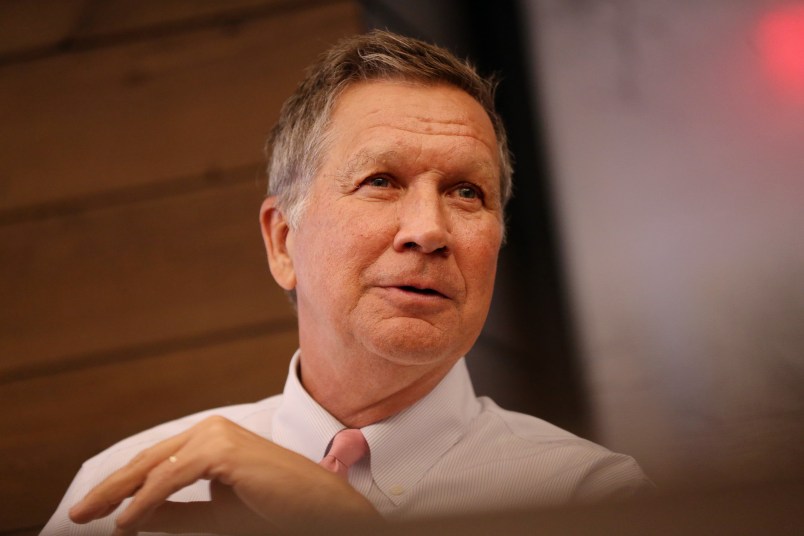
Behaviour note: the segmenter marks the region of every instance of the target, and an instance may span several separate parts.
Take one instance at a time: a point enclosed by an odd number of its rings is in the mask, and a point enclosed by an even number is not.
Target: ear
[[[260,224],[270,270],[277,283],[288,292],[296,287],[296,278],[292,260],[288,248],[288,238],[291,231],[285,216],[276,205],[276,196],[270,196],[263,201],[260,213]]]

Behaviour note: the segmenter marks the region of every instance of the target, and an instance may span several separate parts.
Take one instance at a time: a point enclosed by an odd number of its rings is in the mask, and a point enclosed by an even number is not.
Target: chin
[[[370,331],[371,335],[368,339],[363,341],[366,348],[373,353],[378,355],[395,364],[405,366],[432,365],[449,361],[454,362],[470,349],[464,345],[459,345],[461,340],[465,342],[466,338],[460,339],[454,335],[458,330],[445,330],[421,320],[413,319],[395,319],[390,326],[391,321],[386,321],[383,326],[378,326]]]

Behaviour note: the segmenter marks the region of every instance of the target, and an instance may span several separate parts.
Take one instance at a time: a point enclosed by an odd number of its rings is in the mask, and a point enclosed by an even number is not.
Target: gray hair
[[[371,80],[416,82],[430,85],[445,84],[459,88],[471,96],[484,108],[492,123],[497,138],[500,166],[500,184],[501,200],[503,208],[511,195],[512,165],[504,125],[494,106],[495,81],[482,78],[471,64],[458,58],[443,48],[415,39],[394,34],[387,31],[375,30],[369,33],[344,39],[330,49],[308,70],[307,75],[290,98],[284,104],[266,145],[266,153],[270,154],[268,194],[277,196],[277,203],[293,229],[297,226],[304,210],[312,184],[325,151],[330,117],[337,98],[352,84]]]

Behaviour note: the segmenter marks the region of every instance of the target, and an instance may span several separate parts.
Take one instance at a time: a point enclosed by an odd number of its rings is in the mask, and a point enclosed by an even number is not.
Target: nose
[[[394,239],[394,247],[395,251],[415,250],[427,254],[434,253],[447,254],[449,250],[450,232],[448,218],[443,200],[438,192],[423,192],[411,188],[400,201],[398,212],[399,226]]]

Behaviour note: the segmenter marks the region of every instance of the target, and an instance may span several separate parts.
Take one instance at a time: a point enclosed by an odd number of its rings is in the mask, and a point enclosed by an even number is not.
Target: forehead
[[[492,123],[482,106],[466,92],[448,85],[427,85],[406,82],[372,81],[353,84],[336,101],[331,117],[328,131],[330,156],[337,158],[347,157],[353,161],[381,157],[385,159],[400,158],[401,153],[413,149],[421,152],[449,150],[449,155],[469,158],[476,166],[491,167],[497,175],[498,163],[497,142]]]

